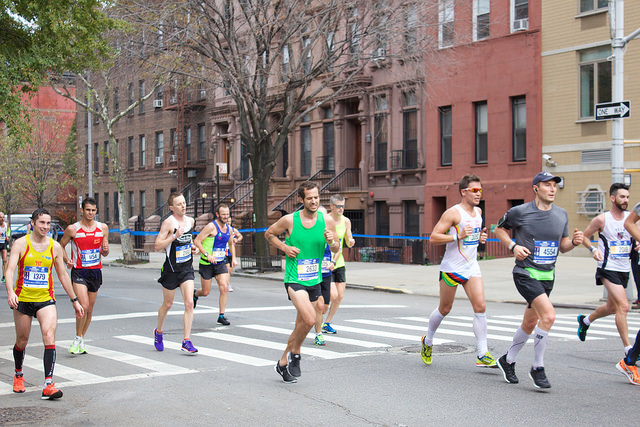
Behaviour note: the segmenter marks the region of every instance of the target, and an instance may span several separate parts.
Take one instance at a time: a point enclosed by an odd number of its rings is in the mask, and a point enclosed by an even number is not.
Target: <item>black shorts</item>
[[[346,282],[346,270],[344,266],[337,268],[332,271],[332,276],[333,282],[339,283],[343,283]]]
[[[330,293],[331,289],[332,275],[330,274],[326,276],[323,276],[323,279],[320,285],[321,285],[321,295],[323,298],[325,306],[326,305],[330,304]]]
[[[6,241],[1,243],[0,244],[0,251],[5,250],[7,250],[7,246]]]
[[[513,273],[513,277],[515,285],[519,293],[524,297],[528,304],[529,309],[533,300],[544,293],[549,296],[553,288],[554,280],[545,280],[541,281],[532,278],[527,275],[517,273]]]
[[[102,284],[102,273],[101,269],[76,269],[75,267],[71,269],[71,279],[72,283],[78,284],[86,286],[89,292],[98,292],[98,291]]]
[[[228,255],[225,260],[225,263],[231,265],[232,263],[232,256],[230,255]]]
[[[306,286],[296,283],[284,283],[284,287],[287,292],[288,299],[291,300],[288,293],[288,288],[291,288],[294,292],[302,290],[306,291],[309,295],[309,300],[314,303],[319,297],[321,293],[321,283],[314,285],[310,286]]]
[[[41,309],[50,305],[55,305],[56,301],[53,299],[47,301],[41,302],[18,302],[17,311],[31,317],[37,317],[37,311]]]
[[[217,264],[199,264],[199,271],[201,278],[205,280],[209,280],[218,275],[228,273],[228,269],[227,267],[226,260]]]
[[[597,268],[595,277],[596,281],[596,285],[603,285],[602,279],[606,279],[613,284],[624,286],[622,287],[626,289],[629,278],[629,272],[621,272],[599,268]]]
[[[163,287],[169,290],[173,290],[177,289],[180,285],[189,280],[194,281],[194,271],[190,269],[185,271],[173,272],[169,269],[162,268],[161,277],[157,280]]]

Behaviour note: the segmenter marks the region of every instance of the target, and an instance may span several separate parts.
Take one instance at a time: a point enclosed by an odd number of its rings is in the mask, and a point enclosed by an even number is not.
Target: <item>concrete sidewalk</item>
[[[437,297],[439,293],[438,281],[439,265],[428,266],[407,264],[351,262],[347,264],[347,287],[395,292]],[[594,278],[596,263],[584,250],[585,256],[562,255],[557,259],[556,280],[551,297],[552,303],[561,306],[593,308],[602,302],[603,288],[595,286]],[[523,303],[524,301],[515,289],[511,273],[514,263],[514,258],[499,259],[479,261],[484,280],[486,300],[494,302],[510,302]],[[123,258],[120,244],[110,244],[110,255],[102,260],[105,265],[155,270],[158,276],[165,257],[164,253],[149,253],[149,263],[124,266],[116,261]],[[284,272],[249,273],[236,269],[233,275],[263,280],[283,281]],[[461,289],[457,294],[457,298],[467,298]],[[628,286],[634,288],[632,278]],[[197,270],[197,259],[193,266]],[[631,294],[635,295],[635,288]]]

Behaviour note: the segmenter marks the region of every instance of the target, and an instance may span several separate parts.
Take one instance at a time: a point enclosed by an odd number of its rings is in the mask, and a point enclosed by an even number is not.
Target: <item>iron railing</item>
[[[297,189],[295,189],[271,210],[273,211],[279,211],[283,213],[283,215],[294,212],[302,206],[298,201]],[[305,181],[313,181],[318,183],[321,188],[334,177],[334,171],[324,170],[320,170]]]

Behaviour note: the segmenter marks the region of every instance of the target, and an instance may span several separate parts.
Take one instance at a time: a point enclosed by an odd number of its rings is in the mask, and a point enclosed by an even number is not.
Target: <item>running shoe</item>
[[[69,353],[72,354],[79,354],[80,352],[80,346],[81,340],[80,338],[76,336],[69,349]]]
[[[196,290],[194,290],[193,295],[193,302],[194,308],[196,307],[198,299],[200,298],[196,296]]]
[[[326,344],[326,343],[322,334],[318,334],[315,338],[315,345],[321,346],[325,346]]]
[[[323,331],[327,333],[334,334],[338,333],[337,332],[331,325],[330,323],[323,323],[322,328]]]
[[[279,360],[278,360],[274,368],[276,373],[278,373],[282,378],[283,382],[288,383],[296,383],[297,379],[292,375],[290,373],[286,364],[284,367],[280,365]]]
[[[287,369],[292,376],[297,377],[301,376],[300,364],[301,356],[300,354],[296,354],[289,352],[287,355],[287,360],[288,362]]]
[[[85,354],[87,353],[86,348],[86,346],[83,338],[81,338],[78,348],[78,353],[81,354]]]
[[[488,352],[487,352],[481,357],[477,357],[476,360],[476,366],[479,367],[490,367],[495,368],[497,367],[497,363],[494,357]]]
[[[624,359],[623,359],[615,366],[621,373],[625,375],[630,383],[636,385],[640,385],[640,377],[638,372],[638,368],[634,365],[627,365]],[[14,392],[15,390],[15,380],[14,382]]]
[[[189,340],[183,340],[181,350],[190,353],[188,354],[193,354],[198,352],[198,349],[194,347],[191,341]]]
[[[2,279],[2,283],[5,283],[6,281],[5,277],[3,275]]]
[[[225,326],[231,325],[230,324],[230,323],[226,318],[224,315],[220,315],[217,320],[217,323],[219,323]]]
[[[13,387],[13,392],[16,393],[25,393],[24,378],[22,374],[20,375],[16,375],[14,376]]]
[[[228,292],[233,292],[234,290],[229,283],[228,288]]]
[[[512,384],[518,384],[519,380],[515,373],[515,362],[511,363],[507,363],[506,354],[501,357],[497,360],[497,365],[500,369],[506,382]]]
[[[578,336],[581,341],[585,341],[587,332],[589,325],[584,324],[585,315],[580,315],[576,318],[579,324],[577,332]]]
[[[529,372],[529,376],[533,382],[536,388],[546,389],[551,388],[551,386],[545,374],[544,367],[533,368],[533,366]]]
[[[54,383],[50,383],[46,385],[46,386],[43,390],[41,399],[46,400],[50,400],[62,398],[63,394],[64,393],[60,390],[56,389]]]
[[[162,351],[164,350],[163,339],[163,334],[157,332],[157,329],[154,329],[154,345],[157,351]]]
[[[424,343],[425,336],[423,335],[421,342],[422,346],[421,351],[421,356],[422,360],[426,365],[430,365],[432,362],[432,352],[433,346],[429,346]]]

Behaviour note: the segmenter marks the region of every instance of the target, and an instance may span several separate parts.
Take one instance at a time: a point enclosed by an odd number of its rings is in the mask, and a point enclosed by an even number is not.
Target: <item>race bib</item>
[[[181,263],[188,262],[191,258],[191,244],[187,244],[187,245],[176,246],[176,263]]]
[[[479,227],[475,227],[477,228],[474,228],[472,233],[463,240],[463,245],[466,246],[476,246],[479,244],[479,240],[481,232],[481,228]]]
[[[618,241],[613,241],[609,242],[609,250],[611,258],[616,259],[628,259],[631,251],[631,240],[620,240]]]
[[[539,264],[552,264],[557,260],[558,250],[559,246],[557,241],[540,241],[536,240],[534,243],[533,262]]]
[[[319,268],[320,264],[319,259],[297,259],[297,265],[298,281],[306,281],[316,279],[318,278]]]
[[[322,260],[322,264],[321,271],[323,275],[326,274],[330,273],[331,271],[329,268],[329,266],[331,262],[331,257],[330,255],[328,256],[324,256]]]
[[[216,261],[216,263],[219,263],[225,260],[226,254],[226,250],[224,249],[215,249],[211,252],[214,257]]]
[[[98,265],[100,260],[100,248],[94,249],[80,250],[80,258],[82,267],[88,267]]]
[[[26,266],[24,267],[23,282],[23,286],[31,288],[48,288],[49,267]]]

